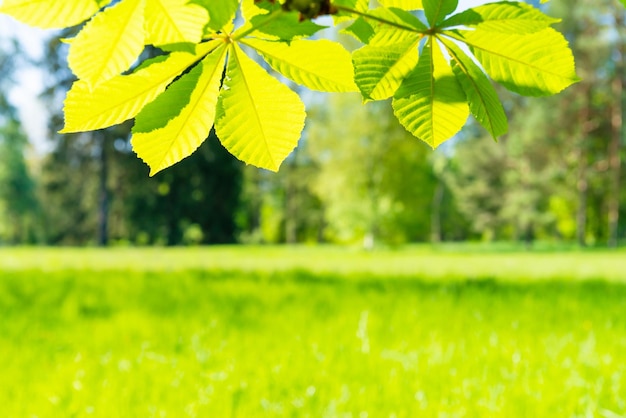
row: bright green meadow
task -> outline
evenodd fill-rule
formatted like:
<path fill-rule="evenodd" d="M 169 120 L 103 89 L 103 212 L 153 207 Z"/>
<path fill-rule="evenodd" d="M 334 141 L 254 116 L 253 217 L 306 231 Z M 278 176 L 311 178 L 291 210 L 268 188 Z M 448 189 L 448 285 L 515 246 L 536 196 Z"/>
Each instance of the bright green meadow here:
<path fill-rule="evenodd" d="M 424 246 L 369 251 L 332 247 L 235 247 L 152 249 L 72 249 L 0 248 L 0 418 L 84 417 L 350 417 L 354 418 L 445 417 L 626 417 L 626 251 L 615 251 L 538 248 L 530 252 L 515 248 L 461 245 L 434 247 Z"/>

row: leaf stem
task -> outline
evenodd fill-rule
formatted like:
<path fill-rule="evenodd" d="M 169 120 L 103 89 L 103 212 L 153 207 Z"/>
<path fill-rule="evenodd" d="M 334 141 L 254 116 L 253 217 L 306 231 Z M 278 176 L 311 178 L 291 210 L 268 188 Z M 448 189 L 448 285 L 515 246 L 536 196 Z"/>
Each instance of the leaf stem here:
<path fill-rule="evenodd" d="M 357 15 L 362 17 L 380 22 L 394 27 L 412 32 L 423 34 L 424 32 L 417 28 L 410 26 L 405 25 L 389 20 L 350 8 L 345 6 L 337 5 L 333 5 L 337 10 L 346 12 Z"/>

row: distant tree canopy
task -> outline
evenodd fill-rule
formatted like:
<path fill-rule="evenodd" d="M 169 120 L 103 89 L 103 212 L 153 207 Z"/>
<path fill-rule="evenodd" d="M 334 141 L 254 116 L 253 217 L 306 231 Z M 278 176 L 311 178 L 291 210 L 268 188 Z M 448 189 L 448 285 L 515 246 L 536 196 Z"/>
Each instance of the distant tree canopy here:
<path fill-rule="evenodd" d="M 275 171 L 296 146 L 304 127 L 305 107 L 292 90 L 268 73 L 244 51 L 254 50 L 280 75 L 310 89 L 328 92 L 360 92 L 364 101 L 392 99 L 393 112 L 405 129 L 434 148 L 457 133 L 464 125 L 470 113 L 495 139 L 507 132 L 507 117 L 489 77 L 511 91 L 530 96 L 554 95 L 578 80 L 573 57 L 564 37 L 550 26 L 559 21 L 524 3 L 504 2 L 487 4 L 455 14 L 458 0 L 383 0 L 381 8 L 369 9 L 369 0 L 222 0 L 218 1 L 196 0 L 64 0 L 4 0 L 0 11 L 34 26 L 56 28 L 73 26 L 88 20 L 70 43 L 68 62 L 77 79 L 65 98 L 65 133 L 102 129 L 134 118 L 132 149 L 150 166 L 152 175 L 190 155 L 206 139 L 213 126 L 223 146 L 241 161 Z M 310 19 L 328 14 L 363 45 L 351 54 L 338 43 L 327 39 L 306 40 L 325 28 Z M 163 54 L 134 65 L 147 44 L 160 49 Z"/>

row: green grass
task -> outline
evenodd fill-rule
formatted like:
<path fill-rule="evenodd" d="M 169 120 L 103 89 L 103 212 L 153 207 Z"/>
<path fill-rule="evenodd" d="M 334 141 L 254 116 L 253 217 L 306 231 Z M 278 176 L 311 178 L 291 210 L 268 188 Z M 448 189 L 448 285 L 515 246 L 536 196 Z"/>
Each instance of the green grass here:
<path fill-rule="evenodd" d="M 624 252 L 578 251 L 524 253 L 509 250 L 492 253 L 476 247 L 417 247 L 368 253 L 338 248 L 220 247 L 209 249 L 1 249 L 0 254 L 0 417 L 443 417 L 626 417 L 626 258 Z"/>

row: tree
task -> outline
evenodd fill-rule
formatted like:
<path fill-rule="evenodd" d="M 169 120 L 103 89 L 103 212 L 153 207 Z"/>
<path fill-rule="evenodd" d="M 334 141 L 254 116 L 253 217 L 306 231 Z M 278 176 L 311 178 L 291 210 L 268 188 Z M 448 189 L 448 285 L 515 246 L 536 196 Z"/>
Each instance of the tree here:
<path fill-rule="evenodd" d="M 426 209 L 430 206 L 433 194 L 433 173 L 428 159 L 430 152 L 419 144 L 398 123 L 386 103 L 380 102 L 366 104 L 364 111 L 356 113 L 351 110 L 359 104 L 360 99 L 355 95 L 332 96 L 314 111 L 319 114 L 318 123 L 310 128 L 306 135 L 308 151 L 318 168 L 313 184 L 313 189 L 321 202 L 325 215 L 325 234 L 327 239 L 342 242 L 362 241 L 367 248 L 379 241 L 394 243 L 428 239 L 430 216 Z"/>
<path fill-rule="evenodd" d="M 316 90 L 336 92 L 360 91 L 365 100 L 383 100 L 391 97 L 394 114 L 407 130 L 434 148 L 460 130 L 471 112 L 494 138 L 507 132 L 506 118 L 493 87 L 467 51 L 471 51 L 492 79 L 519 94 L 538 96 L 554 94 L 577 81 L 573 59 L 564 38 L 549 26 L 558 21 L 523 3 L 504 2 L 485 5 L 455 15 L 457 0 L 383 2 L 403 8 L 380 7 L 369 11 L 367 0 L 292 0 L 238 1 L 126 0 L 110 3 L 106 0 L 39 1 L 5 0 L 0 11 L 40 27 L 64 27 L 79 24 L 95 14 L 71 42 L 68 63 L 78 78 L 65 99 L 65 133 L 95 130 L 118 124 L 134 117 L 132 148 L 150 166 L 152 175 L 190 155 L 204 141 L 213 125 L 223 145 L 240 160 L 275 171 L 296 145 L 304 125 L 304 107 L 295 93 L 268 74 L 243 51 L 242 46 L 255 50 L 278 72 L 296 82 Z M 348 31 L 366 45 L 351 55 L 338 44 L 327 40 L 302 40 L 322 28 L 309 19 L 322 15 L 332 15 L 336 21 L 351 20 Z M 168 53 L 131 69 L 146 44 L 157 46 Z M 239 7 L 245 22 L 234 29 L 233 19 Z M 418 19 L 407 10 L 423 9 L 425 19 Z"/>
<path fill-rule="evenodd" d="M 0 239 L 12 244 L 21 243 L 34 243 L 40 239 L 38 217 L 40 209 L 36 194 L 36 185 L 31 175 L 25 157 L 28 140 L 21 127 L 15 108 L 10 105 L 4 92 L 9 88 L 12 76 L 17 60 L 18 53 L 14 50 L 7 53 L 0 51 L 0 72 L 3 76 L 0 80 L 0 227 Z"/>
<path fill-rule="evenodd" d="M 139 244 L 157 243 L 167 245 L 234 242 L 237 233 L 233 218 L 239 203 L 239 192 L 241 188 L 241 164 L 223 149 L 214 136 L 202 146 L 198 152 L 174 169 L 152 178 L 148 177 L 145 165 L 134 157 L 129 144 L 130 124 L 126 123 L 94 132 L 60 135 L 56 133 L 63 125 L 62 115 L 52 114 L 49 124 L 51 129 L 51 151 L 44 159 L 42 174 L 43 195 L 47 204 L 44 209 L 48 240 L 52 244 L 90 244 L 106 245 L 111 241 L 128 241 Z M 53 37 L 48 44 L 45 64 L 54 76 L 46 94 L 50 109 L 60 109 L 59 102 L 74 80 L 73 75 L 62 64 L 66 50 L 59 37 Z M 154 51 L 144 52 L 154 55 Z"/>

